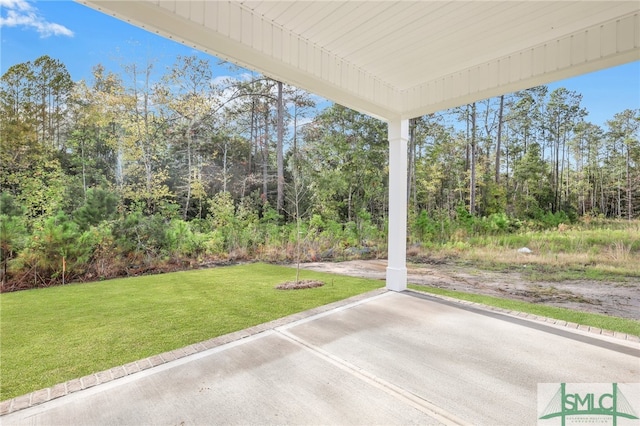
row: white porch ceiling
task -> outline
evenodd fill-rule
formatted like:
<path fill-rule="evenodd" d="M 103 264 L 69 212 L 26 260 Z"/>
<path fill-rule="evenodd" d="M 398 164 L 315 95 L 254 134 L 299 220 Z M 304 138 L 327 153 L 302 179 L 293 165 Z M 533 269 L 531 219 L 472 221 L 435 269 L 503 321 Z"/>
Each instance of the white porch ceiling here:
<path fill-rule="evenodd" d="M 159 34 L 266 75 L 307 90 L 354 109 L 386 120 L 410 118 L 513 91 L 640 59 L 640 1 L 291 1 L 79 0 L 79 2 Z"/>

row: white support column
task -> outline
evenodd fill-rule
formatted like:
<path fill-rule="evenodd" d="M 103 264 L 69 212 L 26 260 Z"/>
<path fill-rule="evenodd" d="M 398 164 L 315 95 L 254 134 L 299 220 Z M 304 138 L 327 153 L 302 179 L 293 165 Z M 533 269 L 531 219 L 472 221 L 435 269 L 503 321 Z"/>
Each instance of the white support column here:
<path fill-rule="evenodd" d="M 389 214 L 388 237 L 388 265 L 386 273 L 386 288 L 393 291 L 402 291 L 406 289 L 407 285 L 406 251 L 407 215 L 407 147 L 409 135 L 409 120 L 394 119 L 389 121 L 388 126 L 389 152 Z"/>

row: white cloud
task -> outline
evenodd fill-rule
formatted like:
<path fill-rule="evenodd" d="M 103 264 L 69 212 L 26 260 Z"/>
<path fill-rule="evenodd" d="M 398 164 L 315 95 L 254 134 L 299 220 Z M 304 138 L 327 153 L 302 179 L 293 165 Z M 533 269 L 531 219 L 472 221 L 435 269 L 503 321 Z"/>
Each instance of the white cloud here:
<path fill-rule="evenodd" d="M 248 82 L 254 79 L 257 75 L 246 72 L 248 73 L 241 73 L 234 75 L 223 75 L 217 76 L 212 79 L 212 84 L 225 87 L 231 86 L 236 83 L 244 82 Z"/>
<path fill-rule="evenodd" d="M 24 0 L 0 0 L 0 7 L 2 7 L 10 9 L 27 10 L 32 9 L 32 7 Z"/>
<path fill-rule="evenodd" d="M 6 11 L 6 15 L 3 13 L 0 17 L 0 28 L 5 27 L 24 27 L 36 30 L 42 38 L 53 36 L 62 36 L 73 37 L 74 33 L 69 29 L 62 25 L 48 21 L 42 17 L 37 9 L 25 0 L 0 0 L 0 10 Z"/>
<path fill-rule="evenodd" d="M 218 76 L 214 77 L 211 81 L 212 85 L 217 86 L 228 86 L 230 82 L 234 82 L 237 81 L 237 78 L 229 75 L 224 75 L 226 76 Z"/>

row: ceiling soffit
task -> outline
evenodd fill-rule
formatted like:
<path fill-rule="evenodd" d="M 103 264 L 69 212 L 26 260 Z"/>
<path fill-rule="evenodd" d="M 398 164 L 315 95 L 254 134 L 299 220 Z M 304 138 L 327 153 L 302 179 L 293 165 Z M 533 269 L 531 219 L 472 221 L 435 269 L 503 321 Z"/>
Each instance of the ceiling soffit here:
<path fill-rule="evenodd" d="M 384 119 L 409 118 L 517 90 L 640 59 L 640 7 L 638 2 L 594 1 L 515 2 L 412 1 L 317 1 L 313 2 L 281 1 L 244 2 L 171 0 L 156 1 L 79 0 L 84 4 L 149 30 L 242 66 L 307 90 L 354 109 Z"/>

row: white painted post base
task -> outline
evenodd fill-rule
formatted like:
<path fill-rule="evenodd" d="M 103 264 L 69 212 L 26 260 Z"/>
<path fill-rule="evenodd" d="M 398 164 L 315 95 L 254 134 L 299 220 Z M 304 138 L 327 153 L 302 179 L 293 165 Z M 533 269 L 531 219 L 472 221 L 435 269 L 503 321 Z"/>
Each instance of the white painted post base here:
<path fill-rule="evenodd" d="M 407 268 L 397 268 L 387 267 L 386 272 L 386 288 L 389 290 L 399 292 L 405 290 L 407 287 Z"/>
<path fill-rule="evenodd" d="M 409 132 L 408 120 L 395 119 L 388 122 L 389 150 L 389 212 L 388 235 L 388 264 L 386 276 L 386 288 L 393 291 L 402 291 L 406 289 L 407 285 L 406 252 L 407 224 L 407 147 Z"/>

